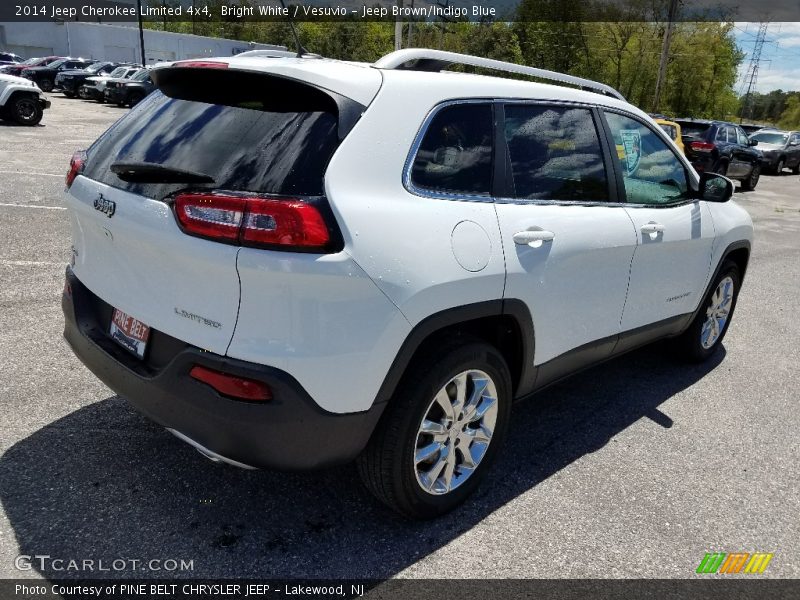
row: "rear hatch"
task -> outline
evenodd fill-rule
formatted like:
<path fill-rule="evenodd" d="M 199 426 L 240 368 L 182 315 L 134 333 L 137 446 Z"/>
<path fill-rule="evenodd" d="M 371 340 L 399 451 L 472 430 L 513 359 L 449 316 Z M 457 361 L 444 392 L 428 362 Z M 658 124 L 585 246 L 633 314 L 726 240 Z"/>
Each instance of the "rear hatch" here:
<path fill-rule="evenodd" d="M 87 288 L 107 303 L 152 328 L 214 353 L 225 354 L 235 328 L 240 298 L 240 286 L 236 263 L 240 246 L 237 239 L 205 239 L 192 234 L 176 219 L 176 197 L 183 195 L 291 195 L 295 198 L 322 193 L 324 170 L 344 134 L 343 122 L 356 120 L 360 105 L 314 87 L 270 74 L 207 68 L 169 67 L 153 73 L 160 89 L 121 119 L 90 147 L 66 196 L 72 220 L 74 272 Z M 193 213 L 203 219 L 203 207 L 194 206 Z"/>
<path fill-rule="evenodd" d="M 681 127 L 682 140 L 684 145 L 686 157 L 690 160 L 698 158 L 698 154 L 705 155 L 711 150 L 703 146 L 699 151 L 692 146 L 692 142 L 705 142 L 706 135 L 711 124 L 707 123 L 690 121 L 676 121 Z"/>

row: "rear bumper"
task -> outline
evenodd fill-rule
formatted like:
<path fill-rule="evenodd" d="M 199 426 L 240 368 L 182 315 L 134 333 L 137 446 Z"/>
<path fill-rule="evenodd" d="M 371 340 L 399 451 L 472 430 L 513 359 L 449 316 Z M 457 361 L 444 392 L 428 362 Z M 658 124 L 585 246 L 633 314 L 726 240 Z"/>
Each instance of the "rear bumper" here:
<path fill-rule="evenodd" d="M 336 414 L 322 410 L 291 375 L 278 369 L 223 357 L 194 347 L 156 331 L 151 332 L 147 360 L 141 361 L 116 345 L 107 334 L 111 307 L 92 293 L 67 268 L 65 292 L 62 297 L 65 325 L 64 336 L 76 355 L 97 377 L 141 412 L 194 446 L 209 458 L 238 465 L 288 470 L 305 470 L 345 463 L 355 458 L 365 446 L 385 405 L 377 405 L 362 413 Z M 222 396 L 209 386 L 191 378 L 188 373 L 195 364 L 264 382 L 272 389 L 273 399 L 267 402 L 244 402 Z"/>
<path fill-rule="evenodd" d="M 125 102 L 127 99 L 125 90 L 118 88 L 107 88 L 104 92 L 104 96 L 107 102 L 114 103 Z"/>

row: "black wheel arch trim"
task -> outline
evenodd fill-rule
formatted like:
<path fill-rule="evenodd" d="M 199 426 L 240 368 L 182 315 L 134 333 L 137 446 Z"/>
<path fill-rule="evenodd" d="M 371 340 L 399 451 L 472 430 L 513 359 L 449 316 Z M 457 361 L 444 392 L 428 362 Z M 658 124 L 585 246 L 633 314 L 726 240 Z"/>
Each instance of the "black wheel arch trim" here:
<path fill-rule="evenodd" d="M 728 245 L 722 254 L 722 256 L 718 262 L 704 292 L 700 298 L 697 308 L 692 312 L 692 317 L 686 327 L 692 322 L 703 308 L 705 299 L 709 293 L 724 264 L 731 254 L 737 250 L 746 249 L 748 254 L 747 260 L 744 266 L 740 273 L 740 285 L 744 280 L 751 252 L 751 243 L 747 240 L 739 240 Z"/>
<path fill-rule="evenodd" d="M 374 400 L 374 404 L 382 404 L 388 402 L 394 393 L 403 375 L 414 356 L 427 340 L 448 328 L 489 317 L 511 317 L 519 328 L 522 355 L 520 373 L 514 382 L 515 396 L 532 388 L 535 380 L 535 370 L 533 366 L 534 336 L 533 320 L 526 304 L 520 299 L 498 299 L 454 307 L 432 314 L 415 325 L 405 339 L 394 359 Z"/>

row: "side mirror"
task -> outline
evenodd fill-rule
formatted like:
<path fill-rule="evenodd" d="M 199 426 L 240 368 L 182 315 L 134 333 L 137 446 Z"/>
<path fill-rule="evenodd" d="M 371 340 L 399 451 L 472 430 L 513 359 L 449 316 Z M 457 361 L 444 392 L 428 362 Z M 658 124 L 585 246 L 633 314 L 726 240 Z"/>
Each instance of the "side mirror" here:
<path fill-rule="evenodd" d="M 698 194 L 699 199 L 711 202 L 725 203 L 732 198 L 734 191 L 734 186 L 733 182 L 724 176 L 715 173 L 705 172 L 700 175 L 699 191 Z"/>
<path fill-rule="evenodd" d="M 748 145 L 751 146 L 757 146 L 758 144 L 758 140 L 753 139 L 749 139 L 748 141 Z"/>

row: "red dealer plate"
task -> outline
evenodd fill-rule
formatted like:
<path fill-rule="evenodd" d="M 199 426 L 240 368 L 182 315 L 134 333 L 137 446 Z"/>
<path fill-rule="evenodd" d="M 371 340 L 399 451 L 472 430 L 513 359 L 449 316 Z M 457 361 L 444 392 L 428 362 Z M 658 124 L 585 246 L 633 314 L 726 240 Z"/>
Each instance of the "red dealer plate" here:
<path fill-rule="evenodd" d="M 109 331 L 111 338 L 124 348 L 141 359 L 144 355 L 150 332 L 150 327 L 118 309 L 114 309 L 112 317 Z"/>

